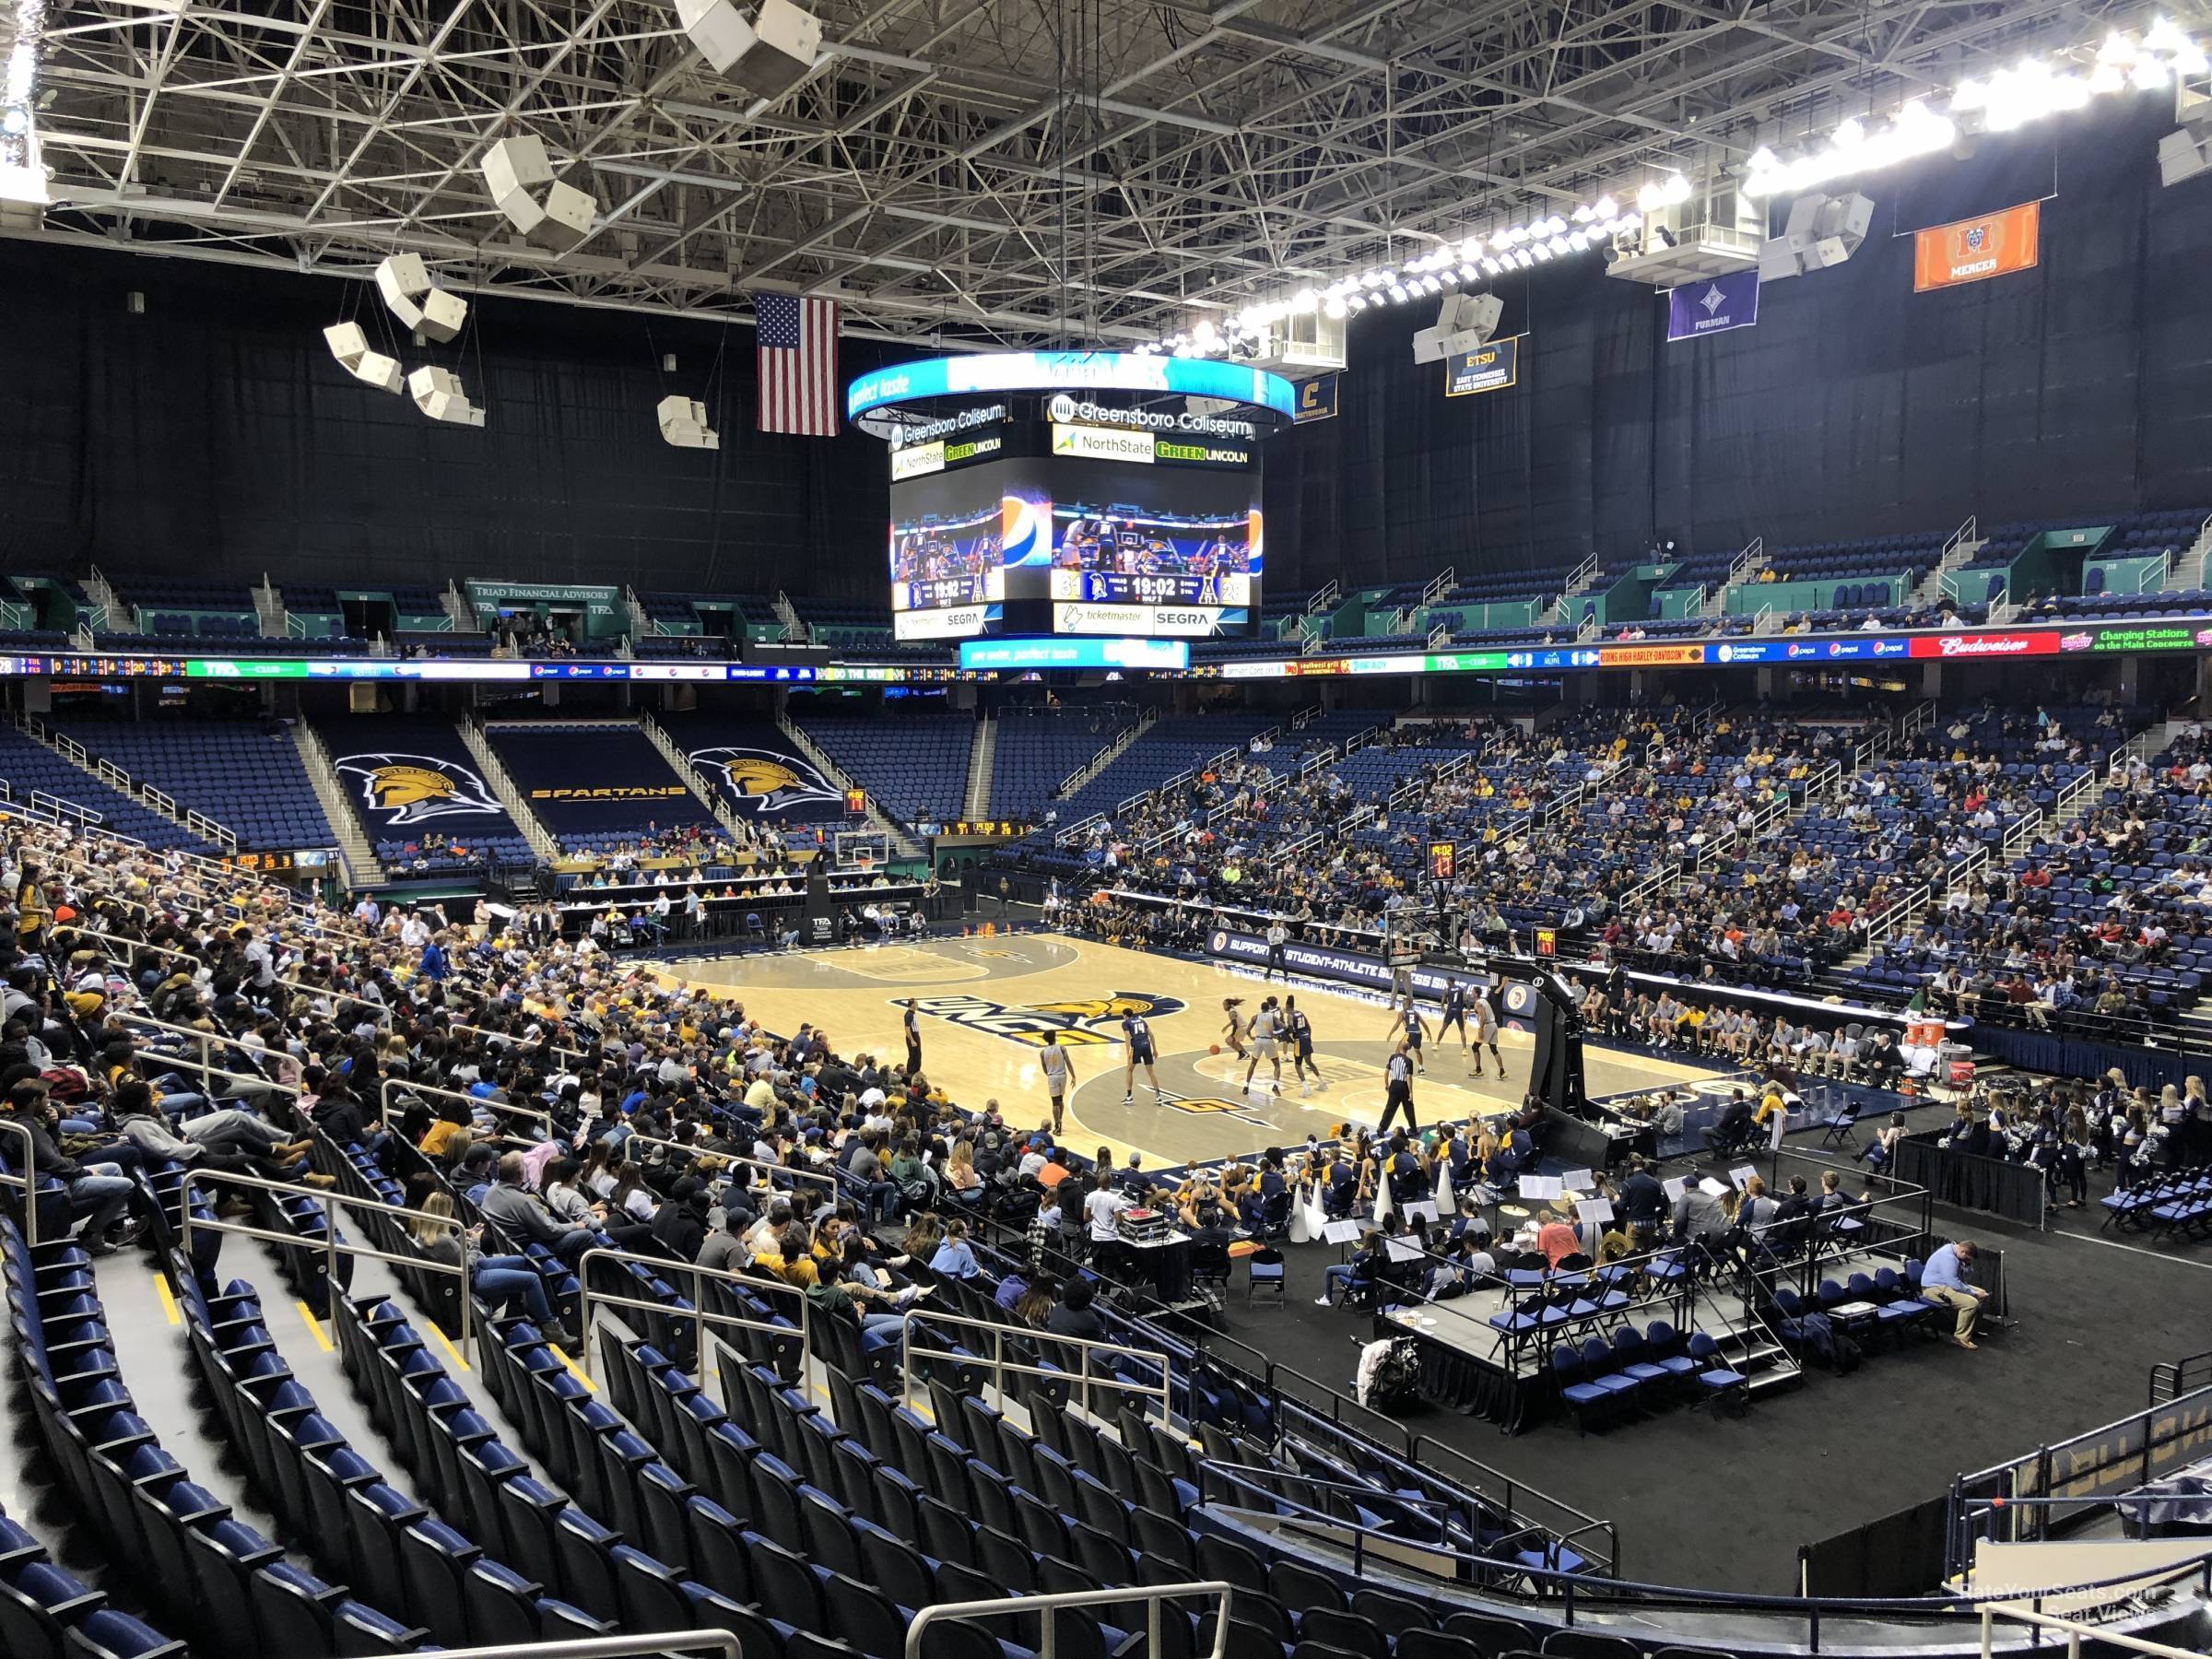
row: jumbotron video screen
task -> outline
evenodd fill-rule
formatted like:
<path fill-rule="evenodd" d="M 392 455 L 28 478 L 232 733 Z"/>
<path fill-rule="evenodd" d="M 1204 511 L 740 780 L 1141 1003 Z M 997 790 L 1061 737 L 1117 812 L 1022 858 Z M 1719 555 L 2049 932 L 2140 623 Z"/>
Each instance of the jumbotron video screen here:
<path fill-rule="evenodd" d="M 1080 421 L 1007 422 L 1002 442 L 978 452 L 967 465 L 912 443 L 895 453 L 888 554 L 895 629 L 899 639 L 959 639 L 1041 633 L 1196 638 L 1249 631 L 1259 606 L 1264 550 L 1258 462 L 1253 445 L 1218 435 L 1147 428 L 1138 414 L 1085 405 Z M 1124 417 L 1127 426 L 1103 425 L 1109 414 Z"/>

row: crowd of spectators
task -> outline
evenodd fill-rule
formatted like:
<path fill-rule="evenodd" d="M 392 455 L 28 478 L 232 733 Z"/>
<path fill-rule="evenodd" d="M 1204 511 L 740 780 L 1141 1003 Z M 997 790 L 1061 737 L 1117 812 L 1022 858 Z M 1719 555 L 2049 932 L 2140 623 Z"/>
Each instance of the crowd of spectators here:
<path fill-rule="evenodd" d="M 133 1170 L 178 1163 L 310 1179 L 305 1123 L 386 1160 L 402 1141 L 422 1155 L 406 1177 L 424 1251 L 468 1267 L 480 1293 L 556 1323 L 565 1311 L 516 1253 L 541 1244 L 571 1266 L 593 1245 L 640 1245 L 778 1277 L 830 1315 L 855 1318 L 876 1342 L 935 1277 L 959 1272 L 967 1230 L 987 1216 L 1019 1228 L 1051 1198 L 1048 1167 L 1074 1194 L 1093 1178 L 1093 1159 L 1006 1121 L 994 1101 L 965 1111 L 932 1084 L 912 1050 L 901 1063 L 841 1048 L 824 1029 L 770 1033 L 736 1000 L 663 984 L 610 960 L 590 939 L 564 940 L 542 904 L 471 935 L 445 925 L 436 912 L 365 900 L 345 914 L 292 900 L 240 874 L 18 820 L 8 824 L 4 858 L 0 1098 L 33 1132 L 39 1171 L 62 1179 L 90 1248 L 114 1248 L 135 1238 Z M 1036 1277 L 1053 1330 L 1084 1324 L 1089 1288 Z M 492 1252 L 431 1206 L 457 1195 L 512 1249 Z M 869 1224 L 897 1217 L 911 1223 L 901 1250 L 878 1246 Z M 203 1038 L 225 1080 L 194 1073 Z"/>

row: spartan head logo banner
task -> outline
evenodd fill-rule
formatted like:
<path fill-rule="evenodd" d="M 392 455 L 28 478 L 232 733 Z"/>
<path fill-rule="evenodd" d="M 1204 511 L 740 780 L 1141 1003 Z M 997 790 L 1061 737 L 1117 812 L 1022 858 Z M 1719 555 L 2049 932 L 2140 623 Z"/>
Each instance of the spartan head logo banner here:
<path fill-rule="evenodd" d="M 844 792 L 803 758 L 754 747 L 721 747 L 690 751 L 689 759 L 710 781 L 727 785 L 726 794 L 736 809 L 759 816 L 773 816 L 805 804 L 843 805 Z"/>
<path fill-rule="evenodd" d="M 345 756 L 334 762 L 337 773 L 358 782 L 363 801 L 375 821 L 387 828 L 406 827 L 443 818 L 500 817 L 504 811 L 475 771 L 431 755 L 377 752 Z"/>

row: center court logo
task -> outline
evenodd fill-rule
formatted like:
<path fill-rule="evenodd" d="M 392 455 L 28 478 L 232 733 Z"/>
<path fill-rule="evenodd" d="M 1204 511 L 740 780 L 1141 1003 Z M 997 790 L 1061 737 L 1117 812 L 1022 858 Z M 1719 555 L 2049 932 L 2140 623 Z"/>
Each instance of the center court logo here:
<path fill-rule="evenodd" d="M 724 784 L 738 809 L 759 816 L 776 814 L 803 804 L 844 804 L 844 793 L 805 759 L 751 747 L 721 747 L 692 751 L 688 759 L 711 782 Z"/>
<path fill-rule="evenodd" d="M 474 771 L 435 756 L 386 752 L 349 755 L 333 762 L 338 774 L 358 781 L 365 806 L 390 828 L 414 825 L 443 818 L 501 816 L 503 809 Z"/>
<path fill-rule="evenodd" d="M 917 998 L 916 1011 L 1030 1047 L 1042 1048 L 1052 1039 L 1062 1046 L 1102 1045 L 1121 1041 L 1120 1021 L 1130 1013 L 1155 1019 L 1182 1011 L 1186 1005 L 1174 997 L 1121 991 L 1106 996 L 1015 1006 L 966 994 Z M 905 998 L 891 998 L 891 1006 L 903 1009 Z"/>

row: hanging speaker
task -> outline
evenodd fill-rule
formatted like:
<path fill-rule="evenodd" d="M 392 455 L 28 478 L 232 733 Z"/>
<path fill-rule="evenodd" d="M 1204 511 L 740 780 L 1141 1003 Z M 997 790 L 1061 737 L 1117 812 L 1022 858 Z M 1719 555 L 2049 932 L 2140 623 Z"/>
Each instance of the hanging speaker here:
<path fill-rule="evenodd" d="M 465 300 L 435 286 L 420 255 L 410 253 L 387 256 L 376 268 L 376 282 L 383 301 L 404 325 L 431 341 L 445 343 L 456 338 L 465 323 L 468 309 Z"/>
<path fill-rule="evenodd" d="M 596 206 L 590 194 L 556 181 L 541 139 L 526 133 L 500 140 L 486 151 L 481 169 L 493 201 L 512 226 L 530 240 L 557 253 L 567 252 L 589 234 Z"/>
<path fill-rule="evenodd" d="M 704 405 L 677 394 L 661 399 L 656 411 L 657 422 L 664 441 L 675 447 L 719 450 L 719 436 L 708 425 Z"/>
<path fill-rule="evenodd" d="M 730 0 L 677 0 L 677 15 L 691 41 L 713 68 L 729 80 L 764 99 L 780 99 L 811 71 L 820 53 L 822 30 L 819 21 L 790 0 L 760 0 L 749 22 Z"/>
<path fill-rule="evenodd" d="M 401 390 L 402 371 L 396 359 L 372 350 L 359 324 L 347 323 L 324 328 L 324 336 L 334 357 L 355 378 L 394 395 Z"/>
<path fill-rule="evenodd" d="M 427 366 L 411 372 L 406 378 L 407 388 L 418 410 L 430 418 L 446 423 L 480 427 L 485 423 L 483 411 L 470 404 L 461 381 L 442 367 Z"/>

